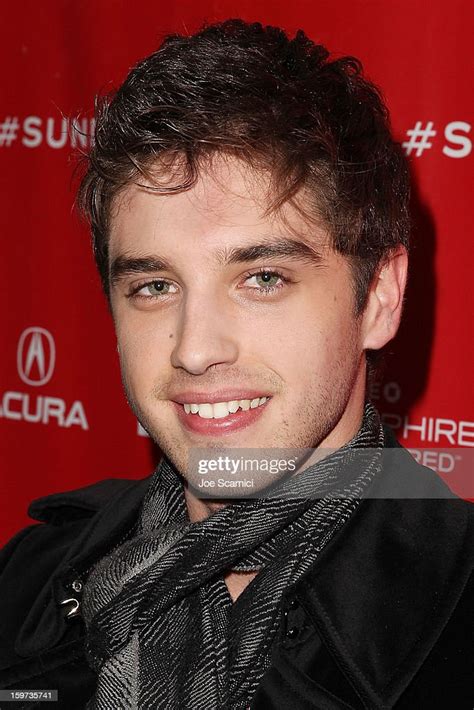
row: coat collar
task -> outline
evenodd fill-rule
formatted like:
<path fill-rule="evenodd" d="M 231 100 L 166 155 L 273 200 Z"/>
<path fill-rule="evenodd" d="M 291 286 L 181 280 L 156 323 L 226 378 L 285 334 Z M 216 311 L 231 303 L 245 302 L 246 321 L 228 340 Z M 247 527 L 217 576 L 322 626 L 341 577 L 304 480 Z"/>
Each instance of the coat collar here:
<path fill-rule="evenodd" d="M 440 635 L 462 593 L 473 565 L 473 507 L 449 493 L 435 473 L 417 464 L 408 452 L 400 446 L 390 431 L 386 431 L 387 446 L 398 449 L 375 483 L 371 498 L 362 501 L 356 512 L 323 551 L 317 563 L 294 590 L 335 659 L 369 708 L 383 709 L 392 707 L 415 675 Z"/>
<path fill-rule="evenodd" d="M 53 648 L 64 638 L 71 627 L 71 620 L 66 618 L 66 610 L 60 603 L 71 596 L 70 584 L 76 579 L 84 578 L 90 566 L 117 545 L 132 528 L 136 521 L 138 512 L 150 481 L 150 476 L 140 480 L 111 479 L 71 492 L 56 494 L 34 501 L 29 508 L 30 517 L 45 522 L 63 520 L 80 514 L 86 517 L 83 532 L 69 548 L 49 582 L 39 593 L 20 630 L 15 643 L 15 651 L 20 657 L 28 658 Z"/>

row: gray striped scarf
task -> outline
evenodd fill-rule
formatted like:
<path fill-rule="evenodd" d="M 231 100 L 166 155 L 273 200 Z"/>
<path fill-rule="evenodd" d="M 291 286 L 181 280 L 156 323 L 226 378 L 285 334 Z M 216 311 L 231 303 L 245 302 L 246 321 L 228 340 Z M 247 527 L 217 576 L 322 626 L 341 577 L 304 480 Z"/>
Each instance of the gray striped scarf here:
<path fill-rule="evenodd" d="M 325 544 L 352 514 L 380 466 L 384 437 L 379 415 L 371 403 L 366 402 L 361 429 L 348 444 L 276 487 L 271 497 L 243 501 L 239 499 L 195 524 L 189 521 L 181 479 L 171 464 L 164 458 L 152 478 L 144 500 L 135 536 L 97 563 L 84 588 L 83 609 L 88 632 L 86 646 L 88 661 L 98 674 L 97 691 L 87 706 L 88 710 L 134 709 L 147 710 L 246 710 L 263 676 L 271 663 L 271 651 L 280 622 L 283 593 L 311 568 Z M 222 575 L 229 570 L 259 570 L 256 576 L 233 604 Z M 297 482 L 297 497 L 288 495 L 289 487 Z"/>

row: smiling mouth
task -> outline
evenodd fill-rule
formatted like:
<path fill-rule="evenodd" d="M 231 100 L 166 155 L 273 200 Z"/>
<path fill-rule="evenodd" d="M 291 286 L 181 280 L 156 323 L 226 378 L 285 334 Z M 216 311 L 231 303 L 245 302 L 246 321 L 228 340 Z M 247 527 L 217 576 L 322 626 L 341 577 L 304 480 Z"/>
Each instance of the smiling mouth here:
<path fill-rule="evenodd" d="M 201 418 L 206 419 L 223 419 L 239 411 L 247 411 L 251 409 L 255 409 L 264 405 L 271 397 L 260 397 L 260 398 L 236 400 L 214 403 L 204 403 L 200 404 L 194 403 L 186 403 L 182 404 L 185 414 L 192 415 L 196 415 Z"/>

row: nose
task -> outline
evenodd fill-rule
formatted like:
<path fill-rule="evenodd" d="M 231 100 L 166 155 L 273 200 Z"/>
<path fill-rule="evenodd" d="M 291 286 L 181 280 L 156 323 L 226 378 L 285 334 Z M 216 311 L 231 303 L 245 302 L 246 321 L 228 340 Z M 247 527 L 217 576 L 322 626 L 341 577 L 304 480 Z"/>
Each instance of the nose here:
<path fill-rule="evenodd" d="M 189 295 L 183 302 L 182 310 L 180 315 L 174 348 L 171 355 L 171 363 L 173 367 L 183 369 L 192 374 L 197 375 L 203 374 L 209 367 L 221 364 L 233 364 L 238 358 L 238 343 L 235 319 L 222 300 L 218 300 L 215 294 L 207 297 L 199 293 L 193 296 Z"/>

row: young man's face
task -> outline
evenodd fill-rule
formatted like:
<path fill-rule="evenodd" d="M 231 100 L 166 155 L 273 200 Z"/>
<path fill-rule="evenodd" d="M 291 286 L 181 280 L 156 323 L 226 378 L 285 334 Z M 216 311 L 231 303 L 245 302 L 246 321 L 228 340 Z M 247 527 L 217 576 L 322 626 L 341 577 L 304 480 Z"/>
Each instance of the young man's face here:
<path fill-rule="evenodd" d="M 360 428 L 365 388 L 365 362 L 363 354 L 363 318 L 355 319 L 352 279 L 347 260 L 330 249 L 325 229 L 309 226 L 294 206 L 284 206 L 283 217 L 265 216 L 267 184 L 239 161 L 218 159 L 210 172 L 203 172 L 192 190 L 165 196 L 131 185 L 118 198 L 112 214 L 110 239 L 111 297 L 125 390 L 135 414 L 159 446 L 182 473 L 186 472 L 191 447 L 338 447 L 349 440 Z"/>

